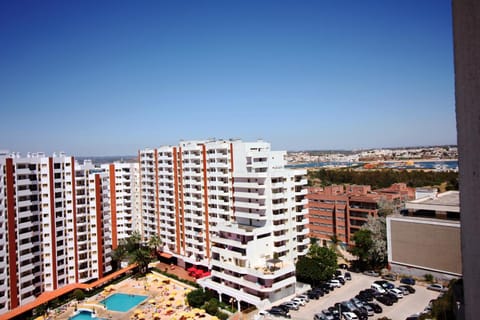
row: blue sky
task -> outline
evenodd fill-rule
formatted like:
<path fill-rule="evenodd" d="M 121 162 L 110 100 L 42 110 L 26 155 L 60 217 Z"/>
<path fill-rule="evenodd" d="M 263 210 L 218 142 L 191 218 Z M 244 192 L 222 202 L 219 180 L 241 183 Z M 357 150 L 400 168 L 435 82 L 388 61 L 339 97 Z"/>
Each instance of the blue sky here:
<path fill-rule="evenodd" d="M 239 138 L 246 141 L 261 138 L 270 142 L 275 150 L 338 149 L 408 146 L 456 143 L 453 54 L 450 0 L 283 1 L 26 1 L 0 1 L 0 149 L 23 152 L 32 151 L 64 151 L 73 155 L 135 155 L 138 149 L 178 143 L 180 139 Z"/>

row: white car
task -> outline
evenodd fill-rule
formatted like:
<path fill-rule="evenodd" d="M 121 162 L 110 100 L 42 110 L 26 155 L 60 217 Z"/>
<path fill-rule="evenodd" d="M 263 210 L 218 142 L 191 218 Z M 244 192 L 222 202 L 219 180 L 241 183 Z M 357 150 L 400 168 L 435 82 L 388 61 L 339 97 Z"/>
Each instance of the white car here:
<path fill-rule="evenodd" d="M 301 294 L 303 295 L 298 295 L 297 298 L 301 298 L 302 299 L 306 302 L 309 302 L 309 299 L 307 295 Z"/>
<path fill-rule="evenodd" d="M 398 299 L 403 298 L 403 293 L 400 289 L 394 288 L 393 289 L 389 289 L 388 292 L 389 292 L 396 296 Z"/>
<path fill-rule="evenodd" d="M 444 285 L 433 283 L 435 284 L 430 284 L 427 288 L 427 289 L 441 292 L 445 292 L 449 290 L 443 286 Z"/>
<path fill-rule="evenodd" d="M 358 318 L 356 314 L 352 312 L 346 312 L 342 313 L 342 314 L 345 320 L 358 320 Z"/>
<path fill-rule="evenodd" d="M 337 280 L 333 279 L 329 281 L 330 286 L 332 287 L 336 287 L 338 288 L 342 286 L 339 280 Z"/>
<path fill-rule="evenodd" d="M 386 292 L 384 288 L 381 285 L 374 283 L 371 285 L 371 289 L 372 289 L 378 292 L 379 293 L 384 293 Z"/>
<path fill-rule="evenodd" d="M 300 298 L 296 297 L 294 298 L 290 301 L 295 302 L 300 305 L 303 306 L 306 304 L 305 300 L 304 300 Z"/>

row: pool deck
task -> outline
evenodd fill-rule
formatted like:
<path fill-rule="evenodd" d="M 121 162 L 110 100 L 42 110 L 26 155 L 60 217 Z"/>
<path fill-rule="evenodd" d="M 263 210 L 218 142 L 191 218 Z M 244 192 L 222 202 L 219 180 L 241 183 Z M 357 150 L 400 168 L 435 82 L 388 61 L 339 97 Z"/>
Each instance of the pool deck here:
<path fill-rule="evenodd" d="M 160 319 L 158 320 L 177 319 L 193 319 L 202 318 L 208 320 L 215 318 L 198 309 L 193 309 L 186 304 L 186 294 L 195 288 L 157 273 L 153 272 L 144 277 L 139 279 L 129 278 L 117 284 L 106 287 L 104 291 L 84 301 L 77 303 L 73 302 L 63 307 L 63 312 L 51 315 L 50 319 L 67 320 L 74 314 L 76 308 L 94 310 L 99 318 L 124 320 L 129 319 Z M 148 296 L 148 298 L 133 308 L 126 312 L 118 312 L 106 309 L 100 302 L 113 293 L 122 293 Z"/>

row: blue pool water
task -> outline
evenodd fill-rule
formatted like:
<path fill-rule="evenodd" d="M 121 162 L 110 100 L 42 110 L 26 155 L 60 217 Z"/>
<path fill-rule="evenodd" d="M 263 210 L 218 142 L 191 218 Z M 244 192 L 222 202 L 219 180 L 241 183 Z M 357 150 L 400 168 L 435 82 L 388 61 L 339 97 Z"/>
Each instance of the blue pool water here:
<path fill-rule="evenodd" d="M 126 312 L 143 301 L 147 298 L 147 296 L 127 294 L 120 293 L 116 293 L 112 295 L 101 301 L 102 304 L 106 306 L 107 310 L 119 311 L 120 312 Z"/>
<path fill-rule="evenodd" d="M 74 316 L 69 318 L 69 320 L 101 320 L 101 319 L 96 317 L 92 317 L 92 313 L 88 311 L 83 311 L 83 310 L 78 313 L 78 314 Z"/>

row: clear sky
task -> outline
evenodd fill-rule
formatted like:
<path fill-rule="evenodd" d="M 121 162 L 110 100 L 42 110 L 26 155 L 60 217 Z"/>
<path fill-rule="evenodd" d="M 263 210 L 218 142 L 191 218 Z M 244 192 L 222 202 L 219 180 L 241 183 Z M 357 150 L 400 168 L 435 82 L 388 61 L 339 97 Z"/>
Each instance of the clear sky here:
<path fill-rule="evenodd" d="M 345 149 L 443 144 L 456 144 L 452 26 L 450 0 L 350 0 L 196 1 L 51 1 L 0 1 L 0 148 L 24 153 L 28 151 L 63 151 L 73 155 L 132 155 L 142 148 L 178 143 L 181 139 L 238 138 L 247 141 L 261 138 L 270 142 L 274 150 Z"/>

